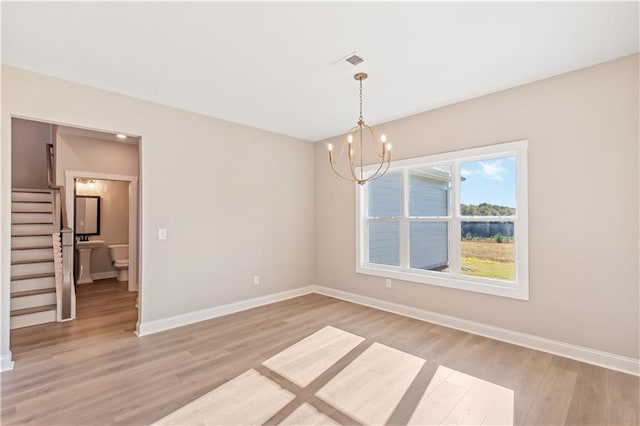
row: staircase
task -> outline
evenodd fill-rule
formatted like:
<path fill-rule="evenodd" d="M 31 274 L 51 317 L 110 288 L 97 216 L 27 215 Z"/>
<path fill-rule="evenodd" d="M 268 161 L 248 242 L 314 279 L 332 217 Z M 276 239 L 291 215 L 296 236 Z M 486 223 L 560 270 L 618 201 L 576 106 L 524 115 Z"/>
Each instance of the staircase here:
<path fill-rule="evenodd" d="M 11 242 L 11 316 L 10 325 L 12 329 L 57 321 L 57 303 L 54 258 L 54 220 L 53 195 L 50 190 L 12 189 Z"/>

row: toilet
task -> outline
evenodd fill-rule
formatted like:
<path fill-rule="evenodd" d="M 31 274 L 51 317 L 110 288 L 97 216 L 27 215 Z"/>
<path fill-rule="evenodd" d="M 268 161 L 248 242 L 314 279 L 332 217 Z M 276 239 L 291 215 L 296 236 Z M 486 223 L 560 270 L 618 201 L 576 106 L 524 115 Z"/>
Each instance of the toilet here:
<path fill-rule="evenodd" d="M 108 245 L 110 255 L 112 260 L 112 264 L 113 268 L 117 271 L 117 281 L 128 281 L 129 255 L 129 248 L 128 244 L 119 244 L 115 245 Z"/>

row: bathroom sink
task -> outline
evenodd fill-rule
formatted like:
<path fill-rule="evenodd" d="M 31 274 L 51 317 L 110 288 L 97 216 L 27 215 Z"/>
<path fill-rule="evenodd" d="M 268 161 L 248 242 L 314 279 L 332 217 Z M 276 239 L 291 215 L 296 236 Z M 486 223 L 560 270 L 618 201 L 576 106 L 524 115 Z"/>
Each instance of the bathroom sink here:
<path fill-rule="evenodd" d="M 105 242 L 101 240 L 90 240 L 88 241 L 80 241 L 76 242 L 76 248 L 79 249 L 94 249 L 104 245 Z"/>
<path fill-rule="evenodd" d="M 90 240 L 88 241 L 80 241 L 76 242 L 76 248 L 78 251 L 78 276 L 76 282 L 78 284 L 85 284 L 94 282 L 91 276 L 91 256 L 92 250 L 101 246 L 106 242 L 99 240 Z"/>

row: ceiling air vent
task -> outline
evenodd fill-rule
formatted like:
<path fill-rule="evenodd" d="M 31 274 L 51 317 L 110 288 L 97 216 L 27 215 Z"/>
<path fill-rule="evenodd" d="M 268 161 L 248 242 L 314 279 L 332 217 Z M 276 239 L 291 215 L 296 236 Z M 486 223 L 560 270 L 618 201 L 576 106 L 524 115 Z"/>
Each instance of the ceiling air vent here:
<path fill-rule="evenodd" d="M 355 52 L 352 52 L 347 55 L 340 58 L 331 63 L 330 66 L 336 70 L 341 72 L 346 71 L 352 72 L 354 66 L 358 66 L 364 62 L 363 58 Z"/>
<path fill-rule="evenodd" d="M 364 62 L 364 59 L 355 54 L 354 54 L 345 59 L 345 60 L 354 66 Z"/>

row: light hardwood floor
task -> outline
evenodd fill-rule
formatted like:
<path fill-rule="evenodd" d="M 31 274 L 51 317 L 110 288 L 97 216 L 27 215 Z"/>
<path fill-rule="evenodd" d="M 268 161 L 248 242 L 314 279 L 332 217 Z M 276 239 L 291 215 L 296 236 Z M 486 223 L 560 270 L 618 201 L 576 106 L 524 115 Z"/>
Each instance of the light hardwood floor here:
<path fill-rule="evenodd" d="M 251 369 L 272 380 L 297 396 L 266 423 L 277 424 L 294 412 L 311 411 L 339 423 L 353 423 L 353 419 L 315 396 L 318 390 L 376 342 L 427 360 L 391 416 L 387 424 L 406 424 L 440 365 L 513 390 L 515 399 L 514 420 L 516 424 L 577 424 L 610 425 L 639 424 L 639 379 L 629 375 L 330 298 L 313 294 L 140 338 L 134 335 L 137 310 L 134 306 L 136 294 L 127 292 L 126 283 L 106 282 L 78 288 L 78 319 L 72 322 L 47 324 L 11 331 L 11 347 L 16 365 L 14 370 L 2 373 L 2 424 L 87 425 L 125 424 L 130 425 L 151 424 Z M 301 388 L 260 364 L 327 325 L 364 337 L 363 341 L 306 387 Z"/>

